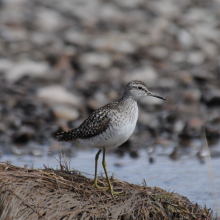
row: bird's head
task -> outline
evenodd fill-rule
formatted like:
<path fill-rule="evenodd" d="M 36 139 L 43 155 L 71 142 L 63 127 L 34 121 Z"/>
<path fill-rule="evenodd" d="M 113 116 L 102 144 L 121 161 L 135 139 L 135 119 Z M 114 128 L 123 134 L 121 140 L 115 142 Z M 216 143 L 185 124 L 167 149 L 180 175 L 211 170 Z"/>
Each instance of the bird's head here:
<path fill-rule="evenodd" d="M 128 83 L 126 87 L 125 92 L 131 94 L 133 98 L 137 100 L 138 99 L 144 96 L 150 96 L 158 98 L 163 100 L 167 100 L 166 99 L 149 91 L 146 86 L 144 82 L 136 80 L 133 80 Z"/>

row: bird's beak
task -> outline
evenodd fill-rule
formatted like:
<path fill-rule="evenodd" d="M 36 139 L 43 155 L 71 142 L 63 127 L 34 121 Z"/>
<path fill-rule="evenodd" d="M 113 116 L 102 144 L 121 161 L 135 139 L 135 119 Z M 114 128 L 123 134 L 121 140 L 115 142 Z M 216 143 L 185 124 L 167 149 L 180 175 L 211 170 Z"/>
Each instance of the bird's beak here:
<path fill-rule="evenodd" d="M 148 96 L 150 96 L 158 98 L 163 100 L 167 100 L 166 99 L 162 97 L 151 92 L 148 92 Z"/>

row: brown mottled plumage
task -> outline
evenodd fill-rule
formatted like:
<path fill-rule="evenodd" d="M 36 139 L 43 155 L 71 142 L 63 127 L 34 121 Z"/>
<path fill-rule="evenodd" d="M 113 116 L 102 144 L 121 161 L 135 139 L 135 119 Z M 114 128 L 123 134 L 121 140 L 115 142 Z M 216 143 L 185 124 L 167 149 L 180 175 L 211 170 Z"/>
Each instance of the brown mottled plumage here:
<path fill-rule="evenodd" d="M 108 127 L 109 123 L 111 119 L 107 117 L 107 111 L 108 113 L 109 109 L 114 108 L 117 104 L 117 102 L 113 102 L 109 104 L 108 104 L 93 112 L 78 128 L 73 129 L 66 132 L 61 132 L 56 134 L 56 139 L 57 137 L 58 141 L 73 141 L 79 138 L 80 139 L 85 139 L 93 137 L 105 131 Z"/>
<path fill-rule="evenodd" d="M 54 135 L 60 141 L 74 141 L 91 148 L 100 148 L 96 156 L 94 185 L 92 186 L 99 188 L 97 184 L 97 163 L 99 155 L 103 148 L 103 166 L 108 182 L 110 191 L 112 195 L 116 194 L 113 190 L 109 179 L 106 167 L 105 158 L 105 149 L 111 149 L 121 145 L 130 137 L 133 132 L 136 125 L 137 120 L 138 116 L 138 111 L 137 100 L 144 96 L 151 96 L 165 100 L 165 99 L 148 91 L 147 87 L 142 81 L 135 80 L 128 83 L 125 89 L 123 96 L 117 101 L 112 102 L 93 112 L 79 127 L 66 132 L 61 132 Z"/>

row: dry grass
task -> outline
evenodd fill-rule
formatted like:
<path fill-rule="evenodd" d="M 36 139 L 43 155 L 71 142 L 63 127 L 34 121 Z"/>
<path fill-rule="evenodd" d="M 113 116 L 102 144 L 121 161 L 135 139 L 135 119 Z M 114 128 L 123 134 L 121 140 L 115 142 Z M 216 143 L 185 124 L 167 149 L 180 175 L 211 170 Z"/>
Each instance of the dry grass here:
<path fill-rule="evenodd" d="M 174 193 L 168 192 L 157 187 L 150 187 L 131 184 L 115 179 L 111 180 L 115 190 L 121 191 L 128 195 L 122 196 L 116 196 L 112 198 L 109 192 L 103 189 L 92 188 L 92 181 L 75 170 L 71 172 L 61 165 L 61 170 L 55 170 L 46 168 L 41 170 L 17 167 L 9 164 L 0 164 L 0 220 L 30 220 L 44 219 L 48 220 L 87 219 L 179 219 L 212 219 L 212 211 L 206 208 L 202 208 L 196 204 L 192 204 L 187 198 Z M 104 178 L 100 178 L 99 184 L 107 187 L 107 182 Z"/>

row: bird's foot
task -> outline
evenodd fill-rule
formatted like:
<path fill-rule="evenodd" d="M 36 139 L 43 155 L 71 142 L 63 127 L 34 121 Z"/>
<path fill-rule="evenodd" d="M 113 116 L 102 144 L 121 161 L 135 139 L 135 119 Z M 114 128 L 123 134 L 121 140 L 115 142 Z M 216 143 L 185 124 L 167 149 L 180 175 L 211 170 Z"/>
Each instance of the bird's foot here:
<path fill-rule="evenodd" d="M 109 189 L 109 187 L 101 187 L 97 185 L 97 182 L 96 182 L 91 186 L 94 187 L 98 189 Z"/>
<path fill-rule="evenodd" d="M 112 196 L 113 197 L 115 196 L 113 195 L 124 196 L 128 195 L 128 193 L 116 192 L 112 190 L 114 189 L 109 189 Z"/>

